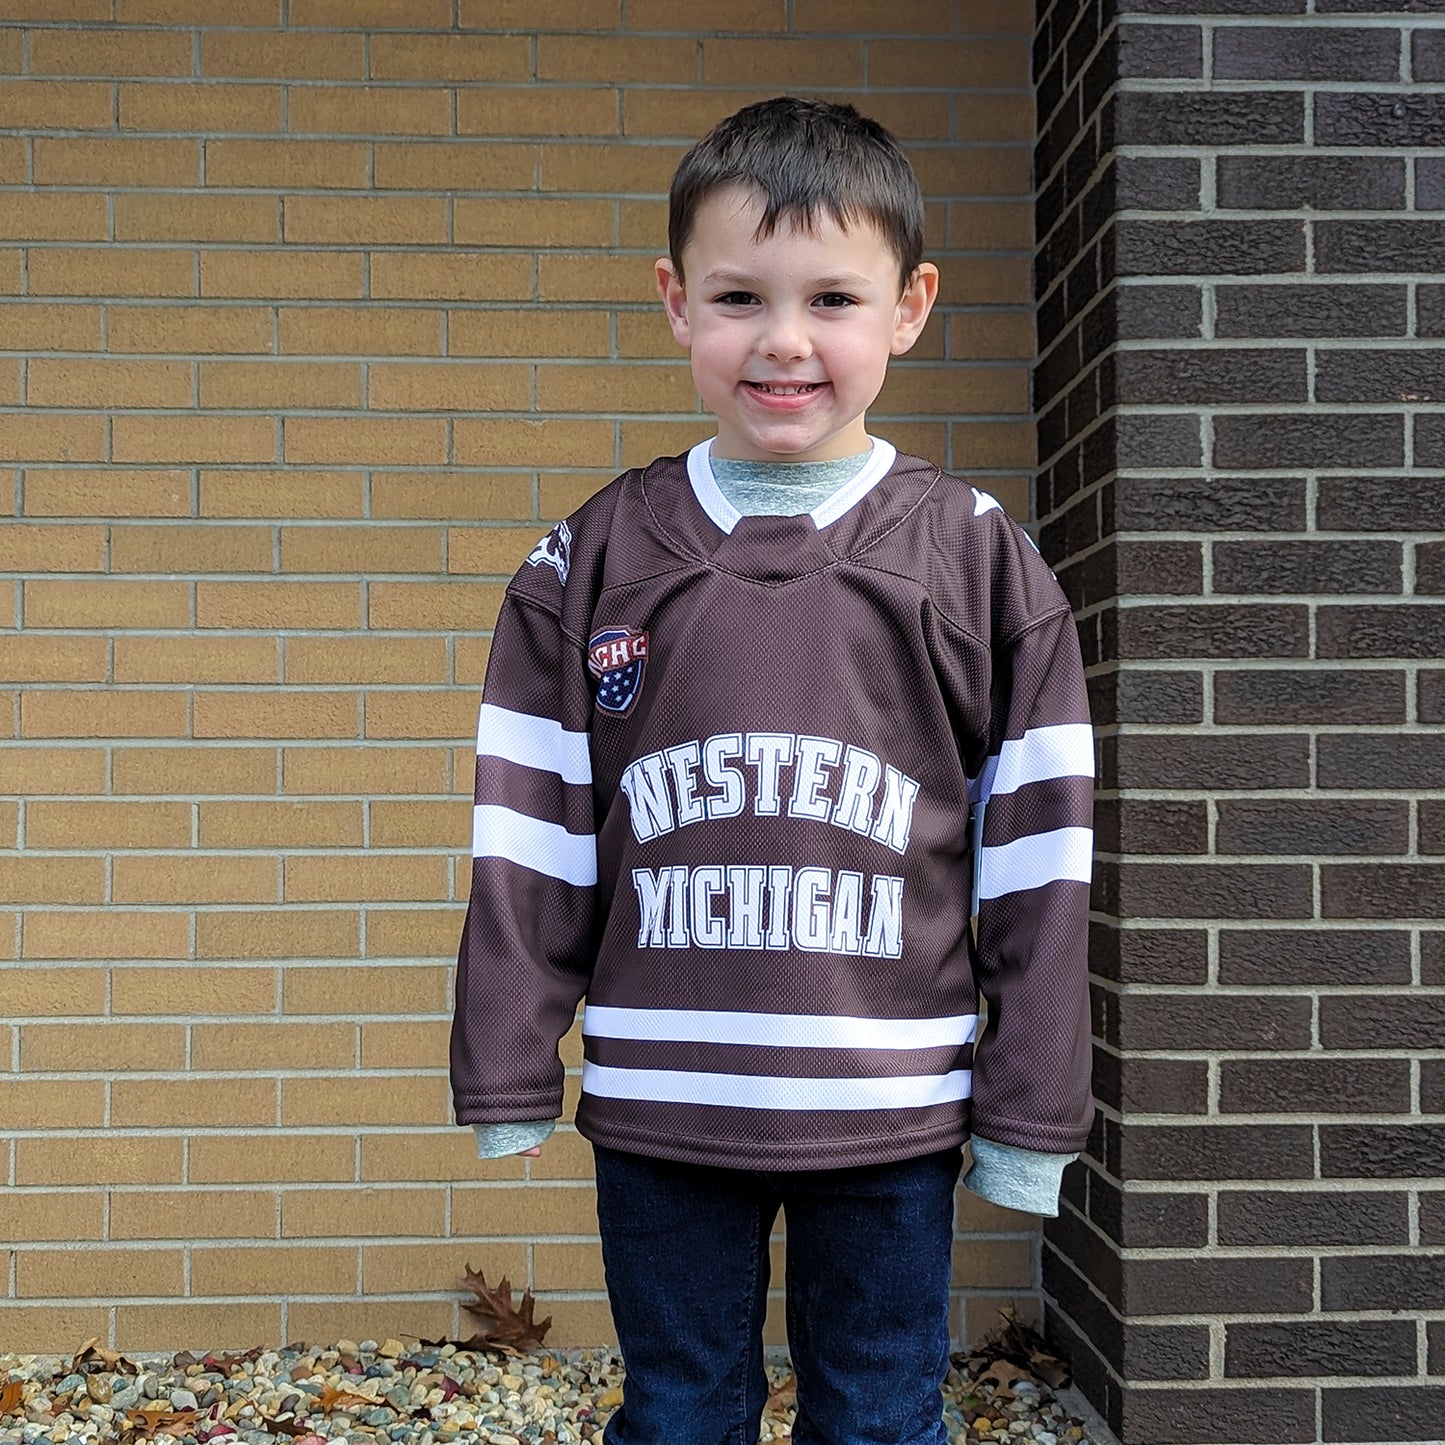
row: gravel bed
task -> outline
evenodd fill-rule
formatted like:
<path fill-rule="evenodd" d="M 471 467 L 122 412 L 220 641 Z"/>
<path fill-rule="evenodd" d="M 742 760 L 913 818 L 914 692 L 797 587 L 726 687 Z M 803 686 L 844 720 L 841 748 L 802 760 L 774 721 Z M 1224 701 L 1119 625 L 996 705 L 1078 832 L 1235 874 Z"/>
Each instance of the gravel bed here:
<path fill-rule="evenodd" d="M 322 1445 L 322 1441 L 395 1442 L 401 1445 L 574 1445 L 587 1440 L 605 1445 L 605 1423 L 622 1399 L 623 1369 L 615 1349 L 546 1349 L 523 1355 L 385 1340 L 252 1350 L 229 1355 L 120 1355 L 89 1342 L 72 1357 L 0 1354 L 0 1445 L 30 1445 L 34 1442 L 220 1442 L 225 1445 Z M 971 1357 L 966 1363 L 986 1378 L 970 1379 L 961 1355 L 946 1382 L 944 1411 L 951 1445 L 988 1441 L 1035 1445 L 1105 1445 L 1082 1420 L 1069 1416 L 1046 1385 L 1015 1379 L 1011 1388 Z M 785 1360 L 768 1365 L 772 1388 L 761 1440 L 788 1440 L 795 1408 L 791 1374 Z"/>

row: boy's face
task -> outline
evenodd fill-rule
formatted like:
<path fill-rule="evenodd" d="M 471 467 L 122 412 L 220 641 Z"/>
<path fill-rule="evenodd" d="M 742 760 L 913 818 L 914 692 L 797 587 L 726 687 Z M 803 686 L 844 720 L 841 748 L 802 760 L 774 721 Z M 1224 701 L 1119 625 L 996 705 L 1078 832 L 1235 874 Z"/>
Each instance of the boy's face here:
<path fill-rule="evenodd" d="M 897 258 L 871 222 L 844 229 L 825 214 L 807 231 L 784 219 L 768 238 L 755 237 L 762 207 L 752 192 L 730 187 L 710 195 L 699 207 L 683 260 L 685 284 L 668 258 L 656 262 L 658 285 L 674 338 L 689 351 L 695 387 L 719 422 L 714 454 L 735 459 L 799 462 L 835 459 L 868 450 L 864 414 L 881 390 L 890 356 L 905 353 L 917 339 L 937 294 L 937 269 L 926 262 L 900 297 Z"/>

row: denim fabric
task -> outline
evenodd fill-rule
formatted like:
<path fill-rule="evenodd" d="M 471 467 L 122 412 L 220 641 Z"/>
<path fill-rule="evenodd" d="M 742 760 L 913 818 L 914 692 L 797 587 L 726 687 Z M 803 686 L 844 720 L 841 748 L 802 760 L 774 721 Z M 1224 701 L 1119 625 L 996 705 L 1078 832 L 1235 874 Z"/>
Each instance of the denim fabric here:
<path fill-rule="evenodd" d="M 941 1390 L 949 1358 L 948 1296 L 955 1188 L 962 1163 L 959 1147 L 892 1164 L 819 1171 L 747 1171 L 683 1164 L 594 1146 L 599 1223 L 608 1291 L 626 1369 L 623 1403 L 606 1427 L 606 1445 L 756 1445 L 767 1394 L 761 1335 L 769 1280 L 768 1237 L 781 1206 L 787 1230 L 787 1332 L 797 1387 L 796 1445 L 945 1445 Z"/>

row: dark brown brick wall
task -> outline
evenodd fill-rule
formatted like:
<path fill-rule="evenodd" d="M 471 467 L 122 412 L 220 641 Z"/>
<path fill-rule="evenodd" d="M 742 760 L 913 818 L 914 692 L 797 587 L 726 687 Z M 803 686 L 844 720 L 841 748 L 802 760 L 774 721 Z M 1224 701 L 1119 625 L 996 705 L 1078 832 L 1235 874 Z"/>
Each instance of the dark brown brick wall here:
<path fill-rule="evenodd" d="M 1076 608 L 1101 746 L 1093 936 L 1096 1126 L 1087 1157 L 1068 1174 L 1062 1216 L 1045 1224 L 1047 1326 L 1124 1445 L 1438 1441 L 1445 1408 L 1445 711 L 1445 288 L 1445 159 L 1445 37 L 1439 0 L 1039 0 L 1036 51 L 1040 463 L 1034 503 L 1041 545 Z"/>

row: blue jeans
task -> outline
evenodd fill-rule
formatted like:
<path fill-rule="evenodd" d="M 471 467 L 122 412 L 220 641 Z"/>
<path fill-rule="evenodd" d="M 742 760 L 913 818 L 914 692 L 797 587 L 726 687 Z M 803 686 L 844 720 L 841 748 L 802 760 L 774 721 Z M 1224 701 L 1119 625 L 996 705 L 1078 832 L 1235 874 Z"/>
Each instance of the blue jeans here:
<path fill-rule="evenodd" d="M 950 1361 L 948 1316 L 954 1193 L 962 1162 L 959 1146 L 897 1163 L 818 1171 L 750 1171 L 683 1164 L 594 1146 L 599 1223 L 608 1292 L 626 1369 L 623 1403 L 606 1427 L 606 1445 L 756 1445 L 768 1392 L 761 1337 L 769 1278 L 768 1236 L 781 1206 L 787 1233 L 786 1325 L 797 1390 L 796 1445 L 946 1445 L 940 1389 Z"/>

